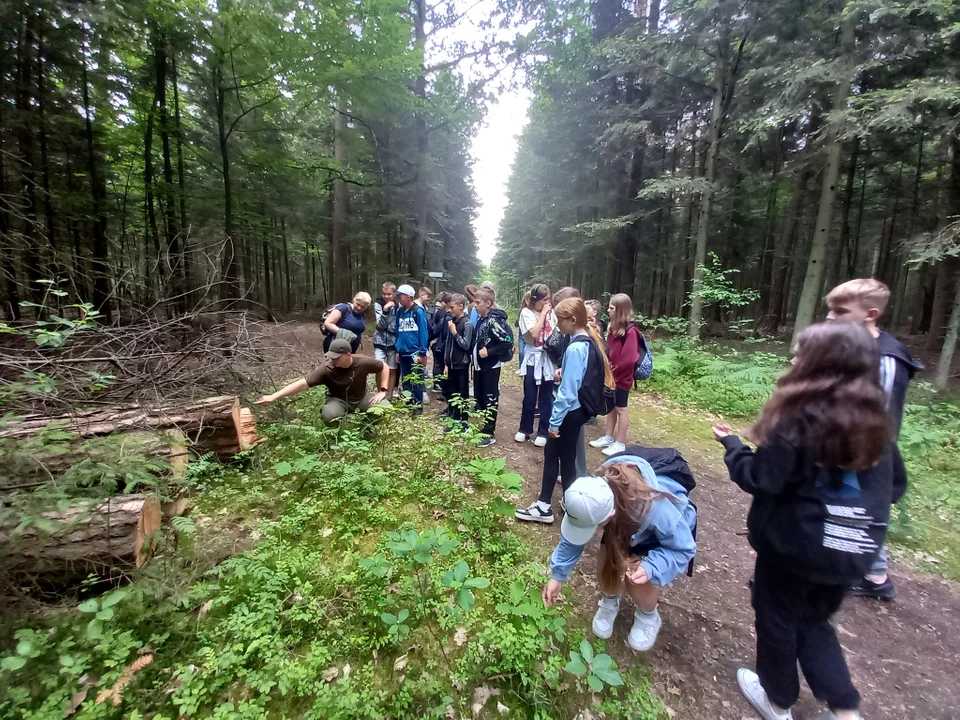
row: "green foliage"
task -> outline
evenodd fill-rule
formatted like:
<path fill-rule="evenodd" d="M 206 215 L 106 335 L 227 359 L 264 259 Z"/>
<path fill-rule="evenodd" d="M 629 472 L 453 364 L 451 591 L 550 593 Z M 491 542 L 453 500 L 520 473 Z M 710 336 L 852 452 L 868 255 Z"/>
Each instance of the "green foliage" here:
<path fill-rule="evenodd" d="M 582 640 L 578 651 L 571 650 L 569 654 L 569 661 L 563 669 L 579 678 L 584 678 L 591 689 L 597 692 L 601 692 L 606 684 L 615 687 L 623 685 L 623 678 L 617 670 L 615 661 L 608 654 L 596 654 L 589 640 Z"/>
<path fill-rule="evenodd" d="M 191 551 L 150 566 L 129 586 L 104 595 L 86 597 L 76 606 L 15 620 L 9 636 L 17 639 L 0 658 L 0 715 L 37 720 L 61 716 L 70 699 L 80 698 L 74 718 L 175 717 L 425 718 L 469 715 L 473 688 L 486 684 L 501 689 L 501 700 L 520 716 L 571 717 L 601 680 L 605 700 L 642 707 L 635 694 L 618 696 L 613 667 L 596 655 L 582 688 L 568 689 L 562 675 L 571 632 L 563 611 L 542 604 L 543 563 L 496 510 L 500 492 L 517 486 L 503 462 L 480 458 L 461 442 L 439 442 L 430 422 L 401 412 L 394 421 L 370 427 L 364 418 L 332 428 L 318 422 L 322 398 L 310 395 L 297 402 L 295 421 L 261 427 L 271 441 L 257 448 L 244 463 L 228 467 L 202 459 L 190 469 L 186 482 L 198 491 L 196 513 L 173 521 L 178 534 L 190 538 Z M 204 547 L 220 533 L 229 532 L 234 515 L 246 516 L 247 549 L 211 566 L 203 564 Z M 119 704 L 93 702 L 98 694 L 113 688 L 131 666 L 130 679 L 121 686 Z M 149 666 L 133 662 L 150 654 Z"/>

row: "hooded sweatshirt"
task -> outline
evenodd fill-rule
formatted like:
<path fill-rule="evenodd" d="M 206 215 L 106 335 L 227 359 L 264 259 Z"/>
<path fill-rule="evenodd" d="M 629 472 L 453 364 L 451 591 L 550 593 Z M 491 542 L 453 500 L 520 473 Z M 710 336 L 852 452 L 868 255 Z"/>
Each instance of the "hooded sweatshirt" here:
<path fill-rule="evenodd" d="M 635 325 L 631 324 L 627 327 L 624 337 L 611 334 L 606 338 L 609 351 L 609 359 L 617 388 L 621 390 L 629 390 L 633 387 L 635 367 L 640 359 L 640 334 Z"/>
<path fill-rule="evenodd" d="M 749 542 L 758 554 L 784 564 L 795 574 L 812 582 L 829 585 L 845 585 L 858 579 L 868 572 L 885 539 L 890 505 L 898 500 L 906 489 L 906 475 L 903 462 L 895 444 L 890 444 L 878 464 L 869 469 L 856 472 L 818 466 L 807 451 L 774 430 L 766 442 L 753 451 L 733 435 L 724 438 L 725 460 L 732 480 L 753 497 L 747 520 Z"/>
<path fill-rule="evenodd" d="M 651 583 L 658 586 L 667 585 L 684 572 L 696 553 L 696 544 L 693 534 L 697 519 L 696 507 L 689 501 L 686 488 L 668 477 L 656 474 L 650 464 L 640 456 L 620 455 L 605 462 L 604 467 L 618 463 L 633 464 L 639 469 L 649 487 L 671 494 L 672 498 L 662 498 L 653 502 L 647 515 L 633 533 L 630 542 L 631 547 L 642 546 L 650 547 L 641 563 Z M 566 582 L 570 573 L 581 555 L 585 546 L 574 545 L 561 536 L 560 541 L 551 558 L 551 577 L 560 582 Z"/>
<path fill-rule="evenodd" d="M 374 304 L 376 323 L 376 328 L 373 337 L 373 343 L 374 347 L 384 350 L 391 350 L 395 348 L 396 342 L 396 313 L 398 305 L 395 301 L 389 311 L 384 312 L 383 308 L 386 303 L 382 297 L 378 297 Z"/>
<path fill-rule="evenodd" d="M 513 334 L 509 324 L 506 312 L 498 307 L 493 307 L 486 316 L 478 316 L 478 323 L 475 327 L 474 360 L 475 369 L 483 371 L 498 367 L 501 363 L 510 359 L 513 347 Z M 485 358 L 479 357 L 479 351 L 485 348 L 489 355 Z"/>
<path fill-rule="evenodd" d="M 403 356 L 411 356 L 415 355 L 426 356 L 429 339 L 429 327 L 426 315 L 422 307 L 415 303 L 408 309 L 398 306 L 396 316 L 396 351 Z"/>
<path fill-rule="evenodd" d="M 909 382 L 917 371 L 923 369 L 923 365 L 912 358 L 908 350 L 901 342 L 885 331 L 880 331 L 877 341 L 880 356 L 880 380 L 886 396 L 886 406 L 892 422 L 892 436 L 895 441 L 899 436 L 904 411 L 905 399 Z"/>

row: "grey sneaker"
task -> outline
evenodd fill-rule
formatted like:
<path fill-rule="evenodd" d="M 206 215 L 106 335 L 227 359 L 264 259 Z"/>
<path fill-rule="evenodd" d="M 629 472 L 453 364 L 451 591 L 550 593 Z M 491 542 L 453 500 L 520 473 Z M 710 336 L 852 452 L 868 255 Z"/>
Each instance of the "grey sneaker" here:
<path fill-rule="evenodd" d="M 619 612 L 620 606 L 619 597 L 615 597 L 603 596 L 598 603 L 598 609 L 593 619 L 592 626 L 593 631 L 596 636 L 603 639 L 608 639 L 613 635 L 614 623 Z"/>
<path fill-rule="evenodd" d="M 634 617 L 634 623 L 628 636 L 628 644 L 634 650 L 640 652 L 647 652 L 654 646 L 662 624 L 662 619 L 657 609 L 650 615 L 637 610 Z"/>
<path fill-rule="evenodd" d="M 746 668 L 740 668 L 737 673 L 737 683 L 744 696 L 759 713 L 764 720 L 793 720 L 792 712 L 788 708 L 784 713 L 776 712 L 773 708 L 762 686 L 756 673 Z"/>

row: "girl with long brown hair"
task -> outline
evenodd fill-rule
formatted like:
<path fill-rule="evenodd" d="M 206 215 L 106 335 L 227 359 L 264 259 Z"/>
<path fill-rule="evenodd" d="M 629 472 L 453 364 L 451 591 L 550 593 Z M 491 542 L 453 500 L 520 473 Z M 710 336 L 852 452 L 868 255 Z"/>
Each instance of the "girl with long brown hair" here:
<path fill-rule="evenodd" d="M 889 420 L 879 379 L 879 358 L 875 338 L 861 325 L 842 321 L 812 325 L 799 335 L 794 363 L 783 376 L 748 435 L 758 445 L 755 452 L 747 447 L 724 425 L 714 425 L 714 437 L 725 446 L 725 460 L 733 481 L 754 497 L 747 520 L 750 545 L 757 551 L 753 595 L 757 641 L 756 672 L 743 668 L 736 675 L 741 691 L 766 720 L 791 720 L 790 708 L 799 696 L 798 660 L 814 696 L 828 705 L 830 716 L 839 720 L 857 720 L 860 697 L 852 682 L 842 649 L 828 618 L 840 607 L 847 587 L 868 571 L 885 538 L 890 504 L 900 498 L 906 486 L 905 468 L 895 445 L 890 442 Z"/>
<path fill-rule="evenodd" d="M 667 475 L 657 475 L 645 458 L 628 454 L 615 457 L 603 464 L 603 477 L 578 478 L 564 493 L 565 516 L 561 524 L 561 539 L 551 558 L 551 578 L 544 587 L 542 597 L 547 606 L 553 603 L 597 527 L 605 527 L 597 563 L 598 581 L 603 594 L 592 625 L 595 635 L 605 639 L 612 637 L 615 620 L 619 612 L 621 590 L 623 586 L 636 607 L 633 625 L 628 636 L 628 644 L 636 651 L 648 651 L 654 645 L 662 623 L 657 607 L 661 589 L 685 571 L 697 551 L 693 533 L 696 524 L 696 509 L 689 501 L 685 487 Z"/>
<path fill-rule="evenodd" d="M 615 410 L 607 415 L 605 434 L 596 440 L 590 442 L 591 447 L 602 448 L 605 455 L 611 456 L 624 451 L 629 422 L 628 400 L 630 390 L 633 386 L 635 366 L 640 359 L 641 335 L 634 322 L 634 315 L 631 298 L 623 292 L 612 296 L 609 301 L 608 310 L 610 321 L 607 339 L 610 361 L 616 383 L 615 398 Z"/>
<path fill-rule="evenodd" d="M 581 389 L 588 389 L 598 374 L 602 374 L 604 387 L 612 389 L 615 383 L 603 343 L 596 329 L 588 327 L 586 308 L 582 299 L 577 297 L 564 300 L 555 308 L 557 325 L 561 332 L 571 337 L 563 356 L 562 376 L 549 421 L 549 436 L 545 447 L 541 493 L 539 499 L 526 508 L 517 508 L 515 515 L 520 520 L 551 524 L 554 519 L 552 508 L 552 495 L 559 473 L 564 490 L 576 479 L 576 456 L 579 433 L 591 415 L 581 404 Z"/>

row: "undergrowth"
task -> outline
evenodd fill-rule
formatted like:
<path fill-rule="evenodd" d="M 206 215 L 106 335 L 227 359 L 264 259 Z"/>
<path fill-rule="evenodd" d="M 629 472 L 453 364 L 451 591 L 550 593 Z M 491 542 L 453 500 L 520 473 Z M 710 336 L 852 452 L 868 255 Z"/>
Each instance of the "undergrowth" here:
<path fill-rule="evenodd" d="M 180 519 L 160 553 L 133 581 L 106 594 L 82 593 L 75 599 L 4 619 L 0 685 L 0 718 L 151 718 L 202 717 L 239 719 L 267 717 L 338 718 L 573 717 L 590 706 L 611 716 L 656 720 L 665 710 L 637 670 L 623 671 L 579 629 L 568 625 L 565 610 L 545 607 L 540 599 L 546 564 L 504 522 L 512 507 L 501 495 L 519 490 L 519 478 L 499 459 L 484 459 L 454 437 L 443 438 L 429 420 L 390 410 L 387 418 L 357 417 L 339 429 L 319 425 L 321 395 L 299 399 L 297 416 L 263 428 L 270 441 L 229 467 L 204 460 L 192 464 L 187 480 L 196 504 L 190 517 Z M 230 534 L 244 551 L 223 560 L 217 549 Z"/>
<path fill-rule="evenodd" d="M 914 559 L 954 578 L 960 578 L 960 402 L 939 397 L 929 383 L 913 381 L 898 444 L 907 466 L 909 486 L 905 498 L 894 508 L 889 535 L 891 541 L 909 549 Z M 650 380 L 642 384 L 643 389 L 662 395 L 679 404 L 695 407 L 747 425 L 753 420 L 773 390 L 776 380 L 786 367 L 788 360 L 785 345 L 768 341 L 760 351 L 716 344 L 693 348 L 684 338 L 669 341 L 654 343 L 655 370 Z"/>

